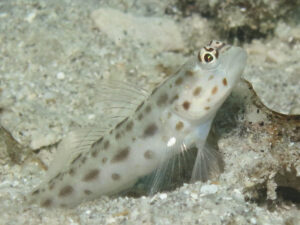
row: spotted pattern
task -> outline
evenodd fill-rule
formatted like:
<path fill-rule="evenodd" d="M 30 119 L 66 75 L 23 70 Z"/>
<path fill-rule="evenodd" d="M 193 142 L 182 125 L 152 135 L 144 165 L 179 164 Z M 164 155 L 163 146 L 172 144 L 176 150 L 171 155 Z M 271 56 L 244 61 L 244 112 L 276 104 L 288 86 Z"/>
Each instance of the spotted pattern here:
<path fill-rule="evenodd" d="M 177 132 L 178 131 L 182 129 L 184 126 L 183 122 L 179 121 L 178 123 L 177 121 L 176 127 Z"/>
<path fill-rule="evenodd" d="M 151 111 L 152 110 L 150 105 L 148 105 L 147 107 L 146 105 L 145 111 L 146 113 L 150 113 Z"/>
<path fill-rule="evenodd" d="M 185 74 L 187 76 L 193 76 L 194 74 L 194 72 L 190 70 L 187 70 Z"/>
<path fill-rule="evenodd" d="M 71 168 L 68 173 L 70 174 L 68 175 L 74 176 L 75 174 L 75 169 L 73 168 Z"/>
<path fill-rule="evenodd" d="M 149 159 L 153 159 L 154 157 L 154 152 L 150 150 L 147 150 L 144 154 L 144 158 Z"/>
<path fill-rule="evenodd" d="M 116 133 L 115 138 L 118 139 L 122 136 L 121 135 L 120 133 Z"/>
<path fill-rule="evenodd" d="M 143 116 L 143 114 L 139 114 L 137 118 L 139 119 L 137 120 L 142 120 Z"/>
<path fill-rule="evenodd" d="M 214 86 L 211 93 L 213 94 L 213 95 L 217 93 L 218 89 L 218 87 L 216 86 Z"/>
<path fill-rule="evenodd" d="M 52 200 L 48 198 L 49 199 L 44 200 L 41 204 L 42 207 L 46 207 L 46 208 L 51 206 L 52 204 Z"/>
<path fill-rule="evenodd" d="M 126 125 L 126 129 L 127 131 L 131 131 L 133 127 L 133 122 L 132 121 L 128 122 L 128 124 Z"/>
<path fill-rule="evenodd" d="M 68 185 L 64 187 L 60 190 L 59 195 L 60 197 L 64 197 L 72 194 L 74 190 L 72 186 Z"/>
<path fill-rule="evenodd" d="M 104 143 L 103 148 L 105 150 L 107 150 L 110 144 L 110 143 L 107 139 Z"/>
<path fill-rule="evenodd" d="M 160 95 L 157 101 L 157 105 L 159 106 L 163 106 L 167 101 L 168 100 L 168 96 L 165 92 L 164 94 Z"/>
<path fill-rule="evenodd" d="M 111 177 L 112 177 L 113 180 L 120 180 L 120 175 L 117 173 L 113 173 Z"/>
<path fill-rule="evenodd" d="M 206 105 L 205 110 L 209 110 L 210 108 L 211 107 L 207 106 Z"/>
<path fill-rule="evenodd" d="M 124 160 L 128 157 L 129 153 L 129 147 L 126 147 L 120 150 L 119 151 L 112 159 L 111 162 L 114 163 L 119 162 Z"/>
<path fill-rule="evenodd" d="M 228 85 L 227 79 L 225 77 L 222 81 L 223 85 L 226 86 Z"/>
<path fill-rule="evenodd" d="M 180 77 L 175 81 L 175 85 L 179 86 L 180 85 L 183 83 L 183 79 Z"/>
<path fill-rule="evenodd" d="M 94 169 L 90 171 L 83 177 L 83 181 L 87 182 L 97 179 L 100 173 L 100 170 L 98 169 Z"/>
<path fill-rule="evenodd" d="M 182 105 L 185 110 L 188 110 L 190 107 L 190 102 L 186 101 L 184 101 Z"/>
<path fill-rule="evenodd" d="M 194 97 L 195 96 L 198 96 L 199 95 L 201 91 L 201 86 L 200 88 L 199 86 L 195 88 L 193 92 Z"/>
<path fill-rule="evenodd" d="M 155 123 L 151 123 L 153 124 L 148 125 L 144 131 L 144 137 L 149 137 L 154 135 L 158 129 L 157 125 Z"/>

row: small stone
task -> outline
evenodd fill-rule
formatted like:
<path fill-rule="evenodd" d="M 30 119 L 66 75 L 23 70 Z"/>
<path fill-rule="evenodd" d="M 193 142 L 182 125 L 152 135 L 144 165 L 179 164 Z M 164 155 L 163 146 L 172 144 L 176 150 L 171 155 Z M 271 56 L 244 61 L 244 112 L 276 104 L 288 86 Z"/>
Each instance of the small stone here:
<path fill-rule="evenodd" d="M 206 195 L 215 194 L 218 190 L 218 186 L 213 184 L 205 184 L 207 185 L 203 185 L 200 190 L 202 196 Z"/>
<path fill-rule="evenodd" d="M 165 193 L 163 193 L 159 195 L 159 197 L 162 201 L 163 200 L 167 198 L 167 194 Z"/>
<path fill-rule="evenodd" d="M 62 72 L 58 72 L 56 76 L 57 78 L 57 79 L 61 80 L 65 79 L 65 74 Z"/>

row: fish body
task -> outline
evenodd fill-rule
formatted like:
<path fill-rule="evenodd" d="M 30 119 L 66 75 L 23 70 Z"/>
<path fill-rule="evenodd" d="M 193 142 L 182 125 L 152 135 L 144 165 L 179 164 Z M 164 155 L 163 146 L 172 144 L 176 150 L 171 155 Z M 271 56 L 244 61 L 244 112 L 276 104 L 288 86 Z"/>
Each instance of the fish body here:
<path fill-rule="evenodd" d="M 192 147 L 198 147 L 198 153 L 196 161 L 203 161 L 202 152 L 213 119 L 217 111 L 228 96 L 240 77 L 246 64 L 247 53 L 241 48 L 227 45 L 219 41 L 212 41 L 204 47 L 186 63 L 181 67 L 179 71 L 156 87 L 148 97 L 138 105 L 134 112 L 102 135 L 92 139 L 85 151 L 80 151 L 69 160 L 63 168 L 44 182 L 34 191 L 30 194 L 32 200 L 44 207 L 61 206 L 73 206 L 83 201 L 97 198 L 102 195 L 113 195 L 134 185 L 139 178 L 149 174 L 162 165 L 173 156 Z M 71 147 L 66 140 L 63 148 Z M 90 132 L 85 132 L 86 137 L 92 136 Z M 194 174 L 202 172 L 196 170 Z M 196 166 L 194 170 L 201 169 Z"/>

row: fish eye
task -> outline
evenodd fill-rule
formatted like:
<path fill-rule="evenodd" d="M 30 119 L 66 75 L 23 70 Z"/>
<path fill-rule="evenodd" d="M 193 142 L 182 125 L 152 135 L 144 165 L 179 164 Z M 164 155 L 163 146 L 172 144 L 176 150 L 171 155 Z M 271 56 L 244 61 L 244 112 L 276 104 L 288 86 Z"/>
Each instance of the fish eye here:
<path fill-rule="evenodd" d="M 204 56 L 204 61 L 207 63 L 211 62 L 211 60 L 212 62 L 214 57 L 209 53 L 206 53 Z"/>

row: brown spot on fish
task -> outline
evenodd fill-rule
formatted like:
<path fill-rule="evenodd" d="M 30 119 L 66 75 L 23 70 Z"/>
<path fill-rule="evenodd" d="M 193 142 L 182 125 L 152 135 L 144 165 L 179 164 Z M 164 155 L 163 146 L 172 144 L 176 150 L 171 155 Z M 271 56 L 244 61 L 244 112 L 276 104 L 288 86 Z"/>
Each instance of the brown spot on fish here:
<path fill-rule="evenodd" d="M 160 106 L 164 105 L 167 101 L 168 100 L 168 96 L 165 92 L 164 94 L 160 95 L 157 101 L 157 105 Z"/>
<path fill-rule="evenodd" d="M 177 131 L 181 130 L 184 126 L 183 122 L 179 121 L 176 125 L 176 129 Z"/>
<path fill-rule="evenodd" d="M 183 80 L 180 76 L 175 82 L 175 83 L 177 86 L 182 84 L 183 82 Z"/>
<path fill-rule="evenodd" d="M 146 113 L 150 113 L 151 111 L 152 110 L 150 105 L 148 105 L 147 107 L 146 105 L 145 111 Z"/>
<path fill-rule="evenodd" d="M 225 77 L 222 81 L 223 85 L 226 86 L 228 85 L 227 80 Z"/>
<path fill-rule="evenodd" d="M 176 95 L 171 98 L 170 103 L 171 104 L 180 97 L 176 94 Z"/>
<path fill-rule="evenodd" d="M 53 190 L 55 185 L 54 181 L 53 183 L 49 184 L 48 188 L 50 189 L 48 190 Z"/>
<path fill-rule="evenodd" d="M 217 93 L 218 89 L 218 87 L 217 86 L 213 86 L 215 87 L 213 88 L 211 93 L 213 94 L 213 95 Z"/>
<path fill-rule="evenodd" d="M 126 126 L 126 130 L 128 131 L 132 130 L 133 126 L 133 122 L 131 120 Z"/>
<path fill-rule="evenodd" d="M 138 120 L 142 120 L 143 116 L 143 114 L 139 114 L 138 116 Z"/>
<path fill-rule="evenodd" d="M 124 160 L 128 157 L 129 153 L 129 147 L 126 147 L 120 150 L 119 151 L 112 159 L 111 162 L 114 163 L 119 162 Z"/>
<path fill-rule="evenodd" d="M 144 131 L 144 137 L 146 137 L 153 136 L 156 132 L 158 128 L 155 123 L 151 123 L 153 124 L 148 125 Z"/>
<path fill-rule="evenodd" d="M 150 150 L 148 150 L 144 153 L 144 157 L 147 159 L 153 159 L 154 157 L 154 152 Z"/>
<path fill-rule="evenodd" d="M 36 195 L 39 194 L 40 190 L 38 189 L 34 191 L 33 190 L 32 195 Z"/>
<path fill-rule="evenodd" d="M 42 207 L 46 207 L 46 208 L 51 206 L 52 204 L 52 200 L 48 198 L 49 199 L 44 200 L 41 204 Z"/>
<path fill-rule="evenodd" d="M 193 92 L 194 97 L 195 96 L 198 96 L 199 95 L 201 91 L 201 86 L 200 88 L 199 86 L 195 88 Z"/>
<path fill-rule="evenodd" d="M 107 139 L 104 143 L 103 147 L 105 150 L 109 147 L 110 143 Z"/>
<path fill-rule="evenodd" d="M 115 138 L 118 139 L 121 137 L 120 133 L 116 133 Z"/>
<path fill-rule="evenodd" d="M 75 172 L 74 168 L 71 168 L 68 173 L 72 176 L 76 175 L 75 174 Z"/>
<path fill-rule="evenodd" d="M 88 182 L 94 180 L 99 176 L 100 170 L 98 169 L 94 169 L 90 171 L 84 176 L 83 181 Z"/>
<path fill-rule="evenodd" d="M 84 190 L 84 193 L 87 195 L 89 195 L 93 193 L 89 190 Z"/>
<path fill-rule="evenodd" d="M 64 197 L 69 195 L 73 193 L 74 190 L 72 186 L 68 185 L 64 187 L 60 190 L 59 195 L 59 196 Z"/>
<path fill-rule="evenodd" d="M 209 80 L 211 80 L 215 77 L 212 75 L 210 75 L 208 79 Z"/>
<path fill-rule="evenodd" d="M 190 70 L 187 70 L 185 74 L 187 76 L 193 76 L 194 74 L 194 72 Z M 201 63 L 201 58 L 199 59 L 200 61 Z"/>
<path fill-rule="evenodd" d="M 208 106 L 204 108 L 206 109 L 204 110 L 209 110 L 211 108 Z"/>
<path fill-rule="evenodd" d="M 112 177 L 113 180 L 119 180 L 120 179 L 120 175 L 116 173 L 113 173 L 111 177 Z"/>
<path fill-rule="evenodd" d="M 91 155 L 95 158 L 98 156 L 99 150 L 100 149 L 95 149 L 92 153 Z"/>
<path fill-rule="evenodd" d="M 185 102 L 184 101 L 182 105 L 185 110 L 188 110 L 190 107 L 190 102 L 186 101 Z"/>

